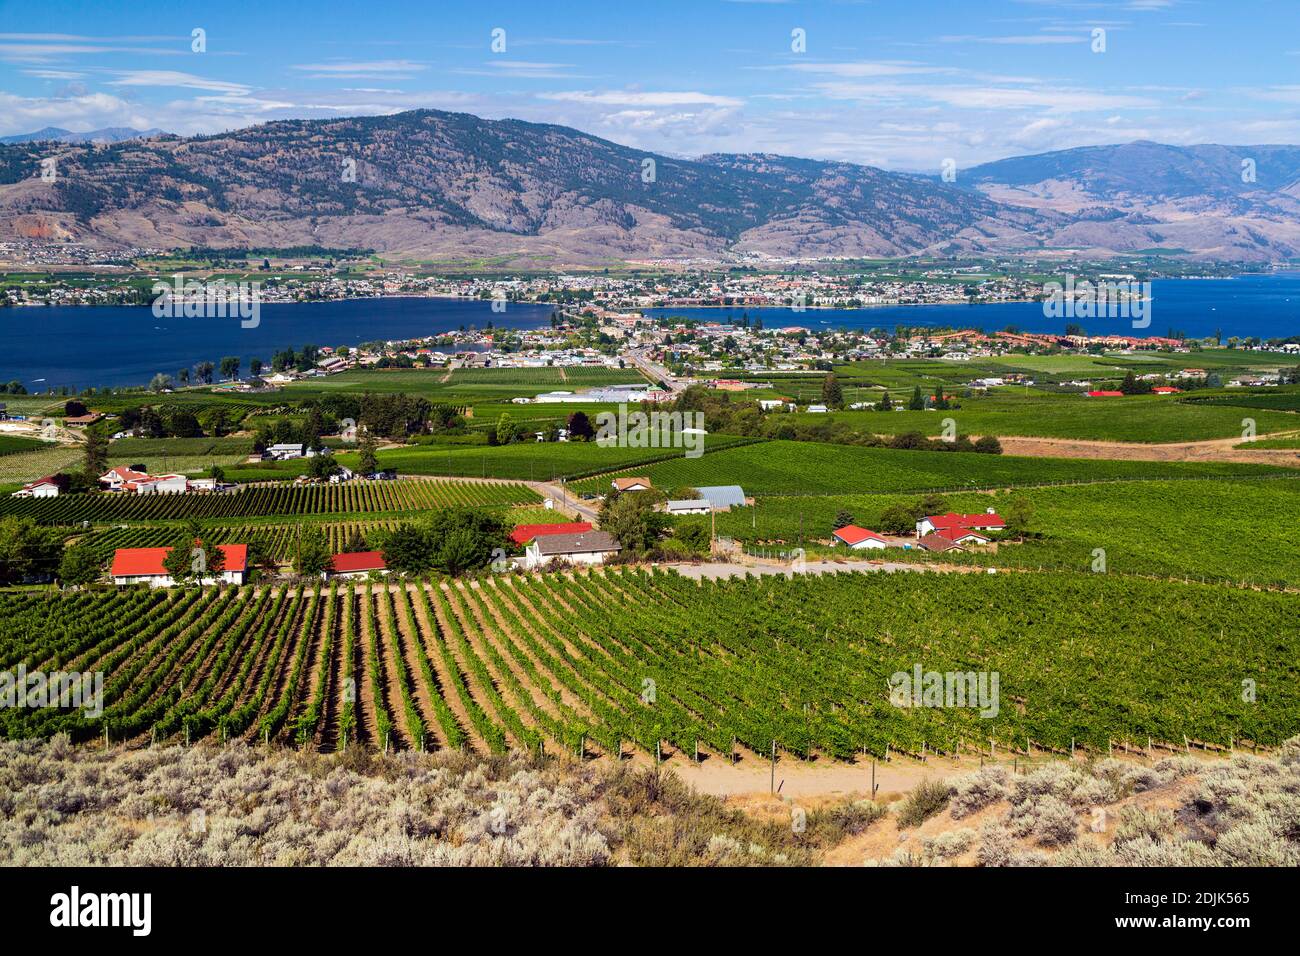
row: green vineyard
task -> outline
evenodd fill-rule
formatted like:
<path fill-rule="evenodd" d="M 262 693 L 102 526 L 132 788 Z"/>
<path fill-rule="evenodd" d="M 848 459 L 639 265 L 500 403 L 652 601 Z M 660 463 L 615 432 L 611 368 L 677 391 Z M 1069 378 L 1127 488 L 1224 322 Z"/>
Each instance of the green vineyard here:
<path fill-rule="evenodd" d="M 750 758 L 776 747 L 800 758 L 852 759 L 855 755 L 1036 748 L 1105 750 L 1112 741 L 1274 745 L 1300 730 L 1300 646 L 1294 596 L 1221 587 L 1063 574 L 960 575 L 876 574 L 730 580 L 701 584 L 673 573 L 626 571 L 543 577 L 500 576 L 480 584 L 92 592 L 55 595 L 8 593 L 0 596 L 0 670 L 102 672 L 103 714 L 47 707 L 0 708 L 0 732 L 9 737 L 45 737 L 64 730 L 78 740 L 255 739 L 332 751 L 355 741 L 374 748 L 508 750 L 547 747 L 605 755 L 629 752 Z M 919 666 L 924 672 L 996 672 L 1001 684 L 990 715 L 972 706 L 895 706 L 888 681 Z"/>
<path fill-rule="evenodd" d="M 43 524 L 64 525 L 91 522 L 237 518 L 412 511 L 458 506 L 505 506 L 533 504 L 542 499 L 523 484 L 499 484 L 400 480 L 355 482 L 335 485 L 282 485 L 245 487 L 234 492 L 140 495 L 104 493 L 69 495 L 54 498 L 0 499 L 0 516 L 27 517 Z"/>
<path fill-rule="evenodd" d="M 205 526 L 205 539 L 212 545 L 261 543 L 267 555 L 278 562 L 287 562 L 292 558 L 301 525 L 297 523 Z M 79 537 L 79 541 L 90 548 L 100 562 L 106 562 L 117 548 L 163 547 L 175 544 L 176 526 L 110 526 Z M 404 519 L 392 518 L 387 520 L 328 522 L 313 522 L 308 526 L 320 530 L 332 553 L 341 553 L 357 537 L 369 540 L 372 534 L 392 531 L 400 526 Z"/>

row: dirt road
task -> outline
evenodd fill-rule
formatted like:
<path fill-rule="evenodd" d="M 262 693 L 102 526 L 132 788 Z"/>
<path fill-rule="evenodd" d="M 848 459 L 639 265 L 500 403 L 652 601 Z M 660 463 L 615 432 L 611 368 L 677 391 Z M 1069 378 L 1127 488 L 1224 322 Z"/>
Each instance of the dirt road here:
<path fill-rule="evenodd" d="M 1239 437 L 1196 442 L 1153 444 L 1024 437 L 1001 437 L 1000 441 L 1004 454 L 1018 456 L 1174 462 L 1219 462 L 1264 464 L 1300 468 L 1300 451 L 1285 449 L 1258 449 L 1236 448 L 1243 440 Z"/>

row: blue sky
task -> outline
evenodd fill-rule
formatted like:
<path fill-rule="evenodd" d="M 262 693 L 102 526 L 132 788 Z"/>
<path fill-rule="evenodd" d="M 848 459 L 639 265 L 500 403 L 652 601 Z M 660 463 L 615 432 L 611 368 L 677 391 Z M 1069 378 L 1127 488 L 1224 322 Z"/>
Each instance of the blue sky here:
<path fill-rule="evenodd" d="M 861 162 L 888 168 L 933 171 L 949 156 L 962 166 L 1010 155 L 1141 138 L 1174 143 L 1300 143 L 1300 4 L 1294 0 L 876 0 L 869 2 L 746 0 L 543 2 L 175 2 L 88 3 L 0 0 L 0 135 L 53 125 L 80 131 L 107 126 L 157 127 L 184 134 L 215 132 L 280 118 L 386 113 L 426 107 L 568 125 L 638 148 L 679 155 L 757 151 Z M 206 52 L 191 51 L 193 29 L 206 31 Z M 504 30 L 504 50 L 491 49 L 496 29 Z M 1096 30 L 1104 31 L 1105 52 L 1094 52 Z M 806 48 L 793 49 L 800 29 Z"/>

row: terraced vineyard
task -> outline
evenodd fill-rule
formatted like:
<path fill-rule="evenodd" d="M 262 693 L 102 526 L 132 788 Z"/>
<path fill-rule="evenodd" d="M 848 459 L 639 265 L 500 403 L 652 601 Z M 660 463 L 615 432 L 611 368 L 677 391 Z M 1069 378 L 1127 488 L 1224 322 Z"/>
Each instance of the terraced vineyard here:
<path fill-rule="evenodd" d="M 628 571 L 539 578 L 497 577 L 480 586 L 434 585 L 99 592 L 59 595 L 0 594 L 0 669 L 103 671 L 105 694 L 103 715 L 35 708 L 0 710 L 0 731 L 9 736 L 47 736 L 63 729 L 78 739 L 147 740 L 245 737 L 330 750 L 352 741 L 378 748 L 469 748 L 484 752 L 545 747 L 609 755 L 634 747 L 648 754 L 754 757 L 775 745 L 792 756 L 849 759 L 860 753 L 1085 747 L 1103 753 L 1112 741 L 1273 745 L 1300 729 L 1300 645 L 1294 595 L 1058 573 L 1006 576 L 881 574 L 696 583 L 675 574 Z M 925 671 L 995 671 L 1001 680 L 996 715 L 982 717 L 975 707 L 897 707 L 889 701 L 889 676 L 918 666 Z M 1257 696 L 1243 701 L 1243 680 L 1253 681 Z"/>
<path fill-rule="evenodd" d="M 288 485 L 247 487 L 225 494 L 195 493 L 144 496 L 106 493 L 68 495 L 50 499 L 0 499 L 0 515 L 15 515 L 31 518 L 43 524 L 75 524 L 83 522 L 139 521 L 331 514 L 414 511 L 453 506 L 505 506 L 536 503 L 541 498 L 525 485 L 403 480 L 356 482 L 339 485 Z"/>
<path fill-rule="evenodd" d="M 272 558 L 279 562 L 287 562 L 293 556 L 299 524 L 256 524 L 212 526 L 205 528 L 205 538 L 210 544 L 245 543 L 260 542 Z M 107 561 L 116 548 L 160 547 L 175 544 L 176 527 L 144 525 L 111 527 L 92 532 L 82 538 L 101 561 Z M 337 553 L 346 550 L 348 542 L 356 535 L 366 539 L 375 533 L 392 530 L 402 524 L 402 519 L 395 518 L 387 520 L 332 522 L 310 524 L 322 532 L 331 551 Z"/>

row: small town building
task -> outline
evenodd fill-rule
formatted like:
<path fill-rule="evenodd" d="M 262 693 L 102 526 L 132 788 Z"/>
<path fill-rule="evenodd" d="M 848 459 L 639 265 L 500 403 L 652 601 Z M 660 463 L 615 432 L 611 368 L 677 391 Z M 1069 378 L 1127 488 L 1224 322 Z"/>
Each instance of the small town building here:
<path fill-rule="evenodd" d="M 110 575 L 115 585 L 147 584 L 152 587 L 170 587 L 175 583 L 163 564 L 172 549 L 168 547 L 149 548 L 123 548 L 115 550 L 110 570 Z M 248 545 L 244 544 L 224 544 L 216 546 L 223 556 L 223 566 L 221 571 L 213 575 L 202 577 L 200 583 L 210 585 L 219 583 L 241 585 L 246 582 Z"/>
<path fill-rule="evenodd" d="M 652 486 L 650 478 L 642 476 L 616 478 L 612 480 L 612 487 L 617 491 L 621 492 L 650 490 Z"/>
<path fill-rule="evenodd" d="M 40 498 L 57 497 L 60 492 L 60 486 L 56 476 L 46 476 L 23 485 L 21 489 L 12 493 L 11 497 L 28 498 Z"/>
<path fill-rule="evenodd" d="M 576 564 L 598 565 L 622 551 L 622 545 L 607 531 L 590 531 L 583 533 L 536 536 L 526 549 L 525 568 L 534 569 L 558 560 Z"/>
<path fill-rule="evenodd" d="M 332 557 L 331 569 L 328 573 L 329 577 L 348 579 L 368 577 L 372 573 L 387 575 L 388 569 L 382 551 L 365 551 L 337 554 Z"/>
<path fill-rule="evenodd" d="M 833 536 L 837 542 L 855 550 L 874 549 L 883 549 L 889 546 L 889 542 L 881 535 L 871 530 L 854 525 L 848 525 L 834 531 Z"/>
<path fill-rule="evenodd" d="M 539 536 L 563 534 L 579 534 L 592 531 L 593 527 L 589 522 L 565 522 L 548 524 L 524 524 L 516 526 L 511 533 L 510 538 L 516 545 L 524 546 Z"/>
<path fill-rule="evenodd" d="M 703 499 L 679 499 L 666 501 L 665 509 L 669 514 L 675 515 L 709 514 L 711 510 L 710 503 Z"/>
<path fill-rule="evenodd" d="M 950 512 L 943 515 L 927 516 L 916 523 L 916 533 L 918 538 L 943 529 L 1003 530 L 1006 526 L 1004 520 L 992 509 L 988 509 L 985 513 L 961 514 Z"/>

